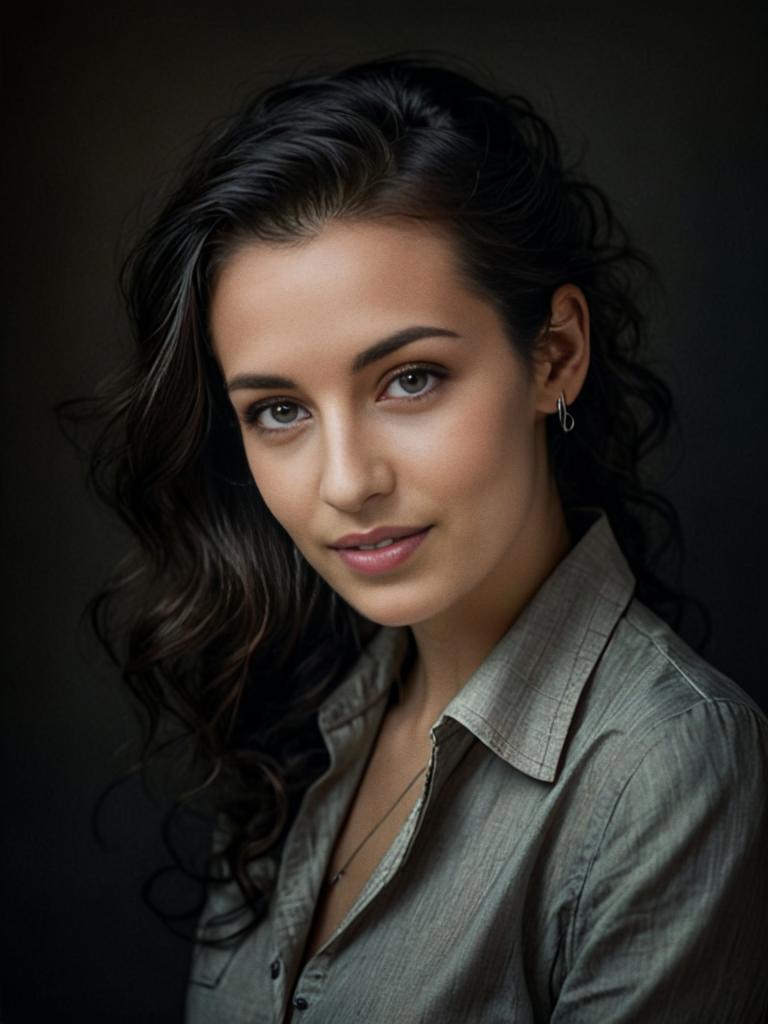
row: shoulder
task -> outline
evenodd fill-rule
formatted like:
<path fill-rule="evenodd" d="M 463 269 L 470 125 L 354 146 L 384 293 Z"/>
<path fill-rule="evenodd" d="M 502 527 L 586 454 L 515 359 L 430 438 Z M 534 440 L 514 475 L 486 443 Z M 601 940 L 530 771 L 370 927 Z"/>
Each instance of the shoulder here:
<path fill-rule="evenodd" d="M 667 624 L 641 603 L 633 599 L 617 625 L 584 692 L 566 762 L 569 775 L 588 781 L 592 848 L 595 853 L 611 831 L 625 829 L 627 820 L 653 822 L 658 842 L 698 815 L 701 822 L 717 807 L 723 822 L 750 818 L 750 829 L 765 830 L 768 787 L 768 718 L 743 689 L 689 647 Z"/>
<path fill-rule="evenodd" d="M 573 912 L 566 942 L 566 976 L 558 1005 L 563 1020 L 591 1020 L 602 998 L 607 1004 L 603 1019 L 695 1021 L 710 1008 L 718 1020 L 757 1020 L 757 1008 L 768 995 L 763 964 L 768 942 L 768 876 L 764 868 L 768 852 L 768 720 L 748 695 L 734 682 L 701 657 L 650 610 L 633 600 L 619 621 L 586 689 L 566 771 L 581 797 L 574 811 L 580 842 L 572 844 Z M 612 994 L 598 980 L 613 979 Z"/>
<path fill-rule="evenodd" d="M 640 750 L 653 744 L 663 735 L 680 731 L 688 719 L 695 720 L 701 729 L 714 734 L 731 731 L 738 724 L 766 742 L 768 735 L 768 718 L 751 697 L 733 680 L 695 651 L 658 616 L 638 600 L 633 599 L 620 619 L 596 666 L 586 702 L 600 709 L 600 718 L 622 733 L 626 742 Z"/>

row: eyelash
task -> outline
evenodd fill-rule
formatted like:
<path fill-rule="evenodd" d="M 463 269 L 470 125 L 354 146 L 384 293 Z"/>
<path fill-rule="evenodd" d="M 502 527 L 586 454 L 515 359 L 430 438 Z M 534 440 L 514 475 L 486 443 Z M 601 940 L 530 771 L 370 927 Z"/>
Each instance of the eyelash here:
<path fill-rule="evenodd" d="M 290 399 L 271 398 L 254 403 L 245 410 L 243 418 L 248 428 L 256 430 L 260 433 L 273 435 L 287 433 L 304 420 L 297 421 L 293 424 L 282 427 L 265 427 L 258 423 L 258 417 L 261 412 L 267 409 L 282 405 L 297 406 L 301 404 Z M 420 371 L 441 381 L 447 377 L 447 372 L 430 364 L 413 363 L 399 368 L 391 375 L 384 387 L 384 391 L 395 381 L 411 372 Z M 439 389 L 440 384 L 433 384 L 433 386 L 409 397 L 397 396 L 397 400 L 404 400 L 408 402 L 418 401 L 426 398 Z"/>

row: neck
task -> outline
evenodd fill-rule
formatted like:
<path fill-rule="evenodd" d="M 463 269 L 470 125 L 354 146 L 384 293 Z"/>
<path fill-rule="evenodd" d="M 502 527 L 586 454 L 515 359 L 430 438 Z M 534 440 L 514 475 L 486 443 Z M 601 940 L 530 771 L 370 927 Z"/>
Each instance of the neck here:
<path fill-rule="evenodd" d="M 508 630 L 545 580 L 570 550 L 572 541 L 559 496 L 553 484 L 553 492 L 542 516 L 533 517 L 515 544 L 515 551 L 483 585 L 482 589 L 434 618 L 410 626 L 416 653 L 402 680 L 401 696 L 395 713 L 418 737 L 428 733 L 441 713 Z"/>

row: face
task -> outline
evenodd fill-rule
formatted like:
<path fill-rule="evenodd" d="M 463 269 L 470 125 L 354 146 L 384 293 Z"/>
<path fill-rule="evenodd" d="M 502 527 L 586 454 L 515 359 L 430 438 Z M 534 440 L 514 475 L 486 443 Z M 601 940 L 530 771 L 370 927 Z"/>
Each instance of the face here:
<path fill-rule="evenodd" d="M 249 466 L 264 501 L 307 560 L 338 593 L 366 617 L 386 625 L 412 625 L 444 615 L 472 615 L 504 594 L 534 547 L 548 479 L 542 412 L 537 411 L 537 391 L 493 307 L 460 281 L 450 241 L 435 228 L 399 221 L 330 222 L 314 239 L 285 247 L 256 243 L 238 249 L 220 271 L 212 296 L 210 323 L 214 348 L 239 419 Z M 348 535 L 369 533 L 383 527 L 382 538 L 408 536 L 374 551 L 356 550 L 366 539 Z"/>

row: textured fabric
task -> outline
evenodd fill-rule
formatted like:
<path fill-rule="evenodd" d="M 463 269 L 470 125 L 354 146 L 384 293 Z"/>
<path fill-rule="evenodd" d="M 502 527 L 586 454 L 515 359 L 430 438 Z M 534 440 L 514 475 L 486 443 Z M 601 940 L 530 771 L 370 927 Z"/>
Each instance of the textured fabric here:
<path fill-rule="evenodd" d="M 393 676 L 407 649 L 406 628 L 383 627 L 318 715 L 331 760 L 330 770 L 310 788 L 285 842 L 279 868 L 266 858 L 253 871 L 274 889 L 268 916 L 246 940 L 226 950 L 196 947 L 188 990 L 187 1024 L 344 1024 L 367 1022 L 622 1024 L 759 1024 L 768 1002 L 768 721 L 738 686 L 704 661 L 633 595 L 634 579 L 602 510 L 582 509 L 578 541 L 434 724 L 432 757 L 423 795 L 337 932 L 298 973 L 299 960 L 331 852 L 377 733 Z M 202 920 L 231 906 L 237 895 L 228 889 L 213 891 Z"/>

